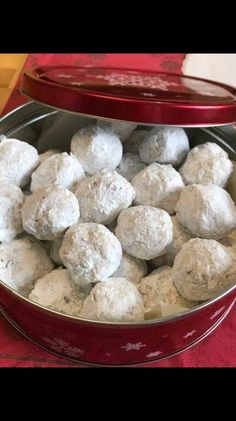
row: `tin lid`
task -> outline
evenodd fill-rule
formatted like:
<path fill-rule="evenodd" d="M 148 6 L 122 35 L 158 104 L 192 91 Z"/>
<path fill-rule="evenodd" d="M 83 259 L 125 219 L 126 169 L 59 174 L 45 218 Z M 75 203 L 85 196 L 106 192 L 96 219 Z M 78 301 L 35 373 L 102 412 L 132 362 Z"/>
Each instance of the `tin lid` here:
<path fill-rule="evenodd" d="M 23 78 L 22 92 L 29 97 L 42 103 L 64 110 L 99 118 L 115 119 L 143 124 L 158 124 L 176 126 L 213 126 L 231 124 L 236 122 L 236 89 L 220 83 L 188 76 L 127 69 L 61 66 L 59 67 L 40 67 L 30 71 L 25 71 Z"/>

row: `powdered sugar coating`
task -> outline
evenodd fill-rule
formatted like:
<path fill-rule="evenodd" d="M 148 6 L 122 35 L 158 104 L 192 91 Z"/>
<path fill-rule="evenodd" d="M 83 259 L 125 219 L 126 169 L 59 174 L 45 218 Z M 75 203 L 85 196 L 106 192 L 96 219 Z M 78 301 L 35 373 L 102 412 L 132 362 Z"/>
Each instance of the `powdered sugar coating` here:
<path fill-rule="evenodd" d="M 102 128 L 108 128 L 116 134 L 119 138 L 122 143 L 129 138 L 129 137 L 134 131 L 137 127 L 136 123 L 125 122 L 121 121 L 111 121 L 111 122 L 103 120 L 97 120 L 97 125 Z"/>
<path fill-rule="evenodd" d="M 158 269 L 154 271 L 146 277 L 142 278 L 138 288 L 142 296 L 146 313 L 150 313 L 154 309 L 158 309 L 157 316 L 162 316 L 167 315 L 165 305 L 176 305 L 180 306 L 184 309 L 192 308 L 193 304 L 185 299 L 180 295 L 173 282 L 172 275 L 172 268 L 167 266 L 163 266 Z M 172 308 L 174 314 L 176 311 L 176 307 Z M 171 309 L 169 307 L 169 312 Z"/>
<path fill-rule="evenodd" d="M 4 183 L 0 185 L 0 242 L 6 242 L 10 241 L 19 234 L 23 231 L 21 213 L 21 211 L 25 197 L 20 188 L 12 184 Z"/>
<path fill-rule="evenodd" d="M 129 181 L 131 181 L 134 177 L 134 176 L 145 168 L 146 168 L 146 164 L 143 163 L 140 158 L 137 154 L 135 154 L 127 153 L 123 155 L 121 162 L 117 168 L 117 172 L 120 174 Z"/>
<path fill-rule="evenodd" d="M 229 194 L 221 188 L 213 184 L 203 185 L 197 184 L 199 185 L 189 185 L 182 190 L 179 200 L 176 206 L 176 214 L 179 221 L 192 233 L 196 236 L 211 239 L 221 239 L 231 232 L 236 226 L 236 207 Z"/>
<path fill-rule="evenodd" d="M 120 214 L 117 222 L 116 235 L 122 245 L 123 251 L 130 255 L 141 259 L 148 260 L 165 253 L 166 249 L 171 242 L 173 237 L 173 229 L 171 219 L 167 212 L 160 209 L 148 206 L 136 206 L 123 210 Z"/>
<path fill-rule="evenodd" d="M 211 142 L 206 142 L 195 147 L 189 152 L 186 160 L 180 169 L 180 174 L 181 174 L 185 184 L 215 184 L 222 188 L 226 186 L 228 180 L 233 170 L 233 165 L 228 156 L 227 152 L 223 150 L 220 146 L 215 143 Z"/>
<path fill-rule="evenodd" d="M 52 270 L 54 266 L 53 263 L 47 255 L 45 250 L 36 239 L 23 238 L 21 239 L 15 239 L 9 243 L 0 245 L 0 279 L 9 286 L 16 290 L 16 291 L 24 293 L 26 289 L 32 287 L 32 282 L 41 277 Z"/>
<path fill-rule="evenodd" d="M 52 261 L 58 265 L 63 266 L 63 263 L 60 257 L 59 252 L 60 249 L 62 245 L 63 237 L 64 236 L 60 237 L 55 240 L 50 242 L 49 245 L 49 254 Z"/>
<path fill-rule="evenodd" d="M 39 154 L 40 161 L 40 165 L 41 164 L 47 159 L 52 156 L 57 154 L 61 152 L 59 149 L 49 149 L 43 153 Z"/>
<path fill-rule="evenodd" d="M 138 259 L 129 255 L 124 253 L 122 257 L 122 259 L 120 265 L 117 270 L 113 273 L 112 277 L 119 278 L 119 277 L 124 278 L 131 282 L 135 284 L 138 284 L 143 277 L 148 273 L 148 268 L 147 264 L 144 260 Z"/>
<path fill-rule="evenodd" d="M 179 198 L 180 192 L 184 188 L 184 184 L 180 175 L 171 165 L 165 165 L 154 163 L 144 169 L 133 178 L 132 183 L 135 190 L 135 204 L 140 205 L 144 205 L 158 207 L 164 210 L 170 214 L 174 214 L 176 204 Z"/>
<path fill-rule="evenodd" d="M 53 241 L 48 242 L 48 250 L 50 257 L 54 263 L 55 263 L 58 265 L 63 266 L 63 263 L 60 257 L 59 252 L 60 249 L 62 245 L 63 239 L 64 236 L 62 236 Z M 81 218 L 79 218 L 78 222 L 79 224 L 84 223 L 84 220 Z"/>
<path fill-rule="evenodd" d="M 45 275 L 37 280 L 32 291 L 29 296 L 29 299 L 39 304 L 56 311 L 66 314 L 75 316 L 79 316 L 82 308 L 83 303 L 86 297 L 86 295 L 76 287 L 68 271 L 62 268 L 58 268 Z"/>
<path fill-rule="evenodd" d="M 155 127 L 150 131 L 148 132 L 144 139 L 139 148 L 139 154 L 141 158 L 145 163 L 150 164 L 156 161 L 160 163 L 167 164 L 171 164 L 175 166 L 179 165 L 185 158 L 190 148 L 188 138 L 184 130 L 184 129 L 176 127 Z"/>
<path fill-rule="evenodd" d="M 149 131 L 141 129 L 136 129 L 123 144 L 124 151 L 125 153 L 129 153 L 138 154 L 138 150 L 140 145 Z"/>
<path fill-rule="evenodd" d="M 44 161 L 36 170 L 32 175 L 31 184 L 31 191 L 33 192 L 41 188 L 45 188 L 51 185 L 61 185 L 71 190 L 75 184 L 79 182 L 85 178 L 85 174 L 82 166 L 78 160 L 71 154 L 65 153 L 61 153 L 55 154 Z"/>
<path fill-rule="evenodd" d="M 119 164 L 122 158 L 122 145 L 118 137 L 111 129 L 106 127 L 102 128 L 96 125 L 92 125 L 81 129 L 72 137 L 71 144 L 71 151 L 80 162 L 82 165 L 86 173 L 93 175 L 106 168 L 112 170 L 114 170 Z"/>
<path fill-rule="evenodd" d="M 199 301 L 211 299 L 218 293 L 222 292 L 228 287 L 234 284 L 236 280 L 236 265 L 235 256 L 230 247 L 226 247 L 214 240 L 210 240 L 195 238 L 197 239 L 192 239 L 185 243 L 175 259 L 172 276 L 175 285 L 181 295 L 185 298 L 192 301 Z"/>
<path fill-rule="evenodd" d="M 85 301 L 81 313 L 81 317 L 91 319 L 115 322 L 134 321 L 144 320 L 144 310 L 142 298 L 136 287 L 130 282 L 124 278 L 111 278 L 103 282 L 99 283 L 94 287 Z"/>
<path fill-rule="evenodd" d="M 72 225 L 77 223 L 80 215 L 79 208 L 79 204 L 74 194 L 62 186 L 53 185 L 44 189 L 39 189 L 31 195 L 27 197 L 22 209 L 22 219 L 24 230 L 40 240 L 54 240 L 62 235 L 66 229 Z"/>
<path fill-rule="evenodd" d="M 236 161 L 232 161 L 233 166 L 233 170 L 228 180 L 226 189 L 229 193 L 234 202 L 236 203 Z"/>
<path fill-rule="evenodd" d="M 31 145 L 25 142 L 15 139 L 9 139 L 3 139 L 0 143 L 0 181 L 10 183 L 20 187 L 24 187 L 29 183 L 31 174 L 33 172 L 40 162 L 38 153 L 36 149 Z"/>
<path fill-rule="evenodd" d="M 82 286 L 99 281 L 104 280 L 113 274 L 120 264 L 122 256 L 122 251 L 120 243 L 116 237 L 104 226 L 100 224 L 90 223 L 85 223 L 81 224 L 76 224 L 67 231 L 64 237 L 60 251 L 59 250 L 60 257 L 65 266 L 69 271 L 75 283 Z"/>
<path fill-rule="evenodd" d="M 95 222 L 105 224 L 110 224 L 119 214 L 121 210 L 130 206 L 135 196 L 135 192 L 132 185 L 123 177 L 115 171 L 105 170 L 81 182 L 73 192 L 79 201 L 81 216 L 85 222 Z"/>
<path fill-rule="evenodd" d="M 174 263 L 174 259 L 181 249 L 184 243 L 185 243 L 190 240 L 193 236 L 178 220 L 175 214 L 171 219 L 173 226 L 173 240 L 169 246 L 167 247 L 166 252 L 164 255 L 157 257 L 151 260 L 150 262 L 153 266 L 157 268 L 161 266 L 168 266 L 172 267 Z"/>

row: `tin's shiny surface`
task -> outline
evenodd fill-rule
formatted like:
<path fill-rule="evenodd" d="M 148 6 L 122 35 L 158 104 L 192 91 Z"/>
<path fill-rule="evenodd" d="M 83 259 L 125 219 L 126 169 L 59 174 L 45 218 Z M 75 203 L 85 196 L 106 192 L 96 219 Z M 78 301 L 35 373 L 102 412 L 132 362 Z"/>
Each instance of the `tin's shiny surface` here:
<path fill-rule="evenodd" d="M 106 365 L 125 365 L 136 364 L 161 359 L 186 349 L 194 343 L 203 338 L 224 318 L 235 301 L 235 287 L 213 302 L 187 313 L 163 320 L 139 323 L 116 323 L 94 322 L 63 315 L 41 307 L 20 296 L 0 282 L 0 308 L 7 317 L 21 332 L 43 347 L 56 353 L 74 360 L 88 363 Z"/>
<path fill-rule="evenodd" d="M 197 343 L 211 332 L 224 318 L 233 306 L 236 298 L 236 286 L 210 301 L 186 313 L 179 314 L 164 319 L 131 323 L 114 323 L 90 321 L 60 314 L 40 306 L 24 298 L 0 281 L 0 308 L 7 318 L 26 336 L 44 348 L 70 359 L 86 363 L 105 365 L 127 365 L 145 363 L 165 358 L 184 350 Z M 64 147 L 68 129 L 66 125 L 77 124 L 80 117 L 56 111 L 51 108 L 33 102 L 25 105 L 15 110 L 0 120 L 1 134 L 29 141 L 43 151 L 45 145 L 42 141 L 42 134 L 46 127 L 52 127 L 57 118 L 65 117 L 65 133 L 60 131 L 60 135 L 57 139 L 60 148 L 60 141 Z M 221 145 L 229 154 L 230 158 L 235 160 L 236 154 L 236 130 L 229 126 L 220 128 L 196 129 L 187 129 L 190 140 L 191 146 L 208 141 L 213 141 Z M 54 146 L 47 143 L 47 148 Z"/>
<path fill-rule="evenodd" d="M 44 67 L 24 72 L 22 92 L 29 97 L 37 101 L 57 108 L 90 116 L 111 119 L 130 121 L 143 124 L 160 124 L 176 126 L 214 126 L 234 123 L 236 119 L 236 89 L 220 83 L 181 75 L 126 69 L 79 67 L 68 67 Z"/>

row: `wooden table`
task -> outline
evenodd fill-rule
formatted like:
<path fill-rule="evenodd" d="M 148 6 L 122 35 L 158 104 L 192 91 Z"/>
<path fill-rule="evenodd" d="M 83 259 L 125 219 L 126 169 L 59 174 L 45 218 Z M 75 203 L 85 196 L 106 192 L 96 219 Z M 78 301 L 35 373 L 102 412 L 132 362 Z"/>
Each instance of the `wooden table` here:
<path fill-rule="evenodd" d="M 29 54 L 0 54 L 0 116 L 6 103 L 12 92 L 27 58 Z"/>

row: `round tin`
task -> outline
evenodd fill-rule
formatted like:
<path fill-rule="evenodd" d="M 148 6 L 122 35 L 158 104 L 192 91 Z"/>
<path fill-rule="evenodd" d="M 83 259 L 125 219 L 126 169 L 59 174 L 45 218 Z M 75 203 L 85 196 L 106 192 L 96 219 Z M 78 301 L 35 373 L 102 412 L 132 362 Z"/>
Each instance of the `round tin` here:
<path fill-rule="evenodd" d="M 115 366 L 143 364 L 169 357 L 189 348 L 210 334 L 222 321 L 233 307 L 236 297 L 236 285 L 209 301 L 185 313 L 181 313 L 161 319 L 141 322 L 125 323 L 112 323 L 89 320 L 61 314 L 30 301 L 0 281 L 0 309 L 8 320 L 23 334 L 41 347 L 66 358 L 88 364 Z M 55 109 L 31 102 L 13 111 L 0 120 L 2 134 L 8 137 L 24 138 L 24 133 L 28 129 L 27 140 L 36 146 L 36 140 L 34 136 L 34 129 L 40 137 L 45 123 L 53 122 L 57 115 L 68 116 L 70 125 L 72 115 L 55 111 Z M 192 147 L 202 142 L 207 137 L 209 141 L 216 142 L 227 151 L 231 159 L 236 159 L 236 131 L 230 126 L 216 128 L 194 128 L 186 129 Z M 29 127 L 33 133 L 29 137 Z M 73 117 L 80 119 L 78 115 Z"/>
<path fill-rule="evenodd" d="M 220 83 L 198 78 L 180 75 L 128 69 L 81 67 L 66 67 L 41 67 L 28 71 L 23 74 L 22 92 L 29 97 L 37 101 L 63 110 L 99 118 L 112 119 L 135 122 L 142 124 L 155 124 L 187 127 L 194 126 L 214 126 L 230 124 L 236 121 L 236 89 Z"/>

